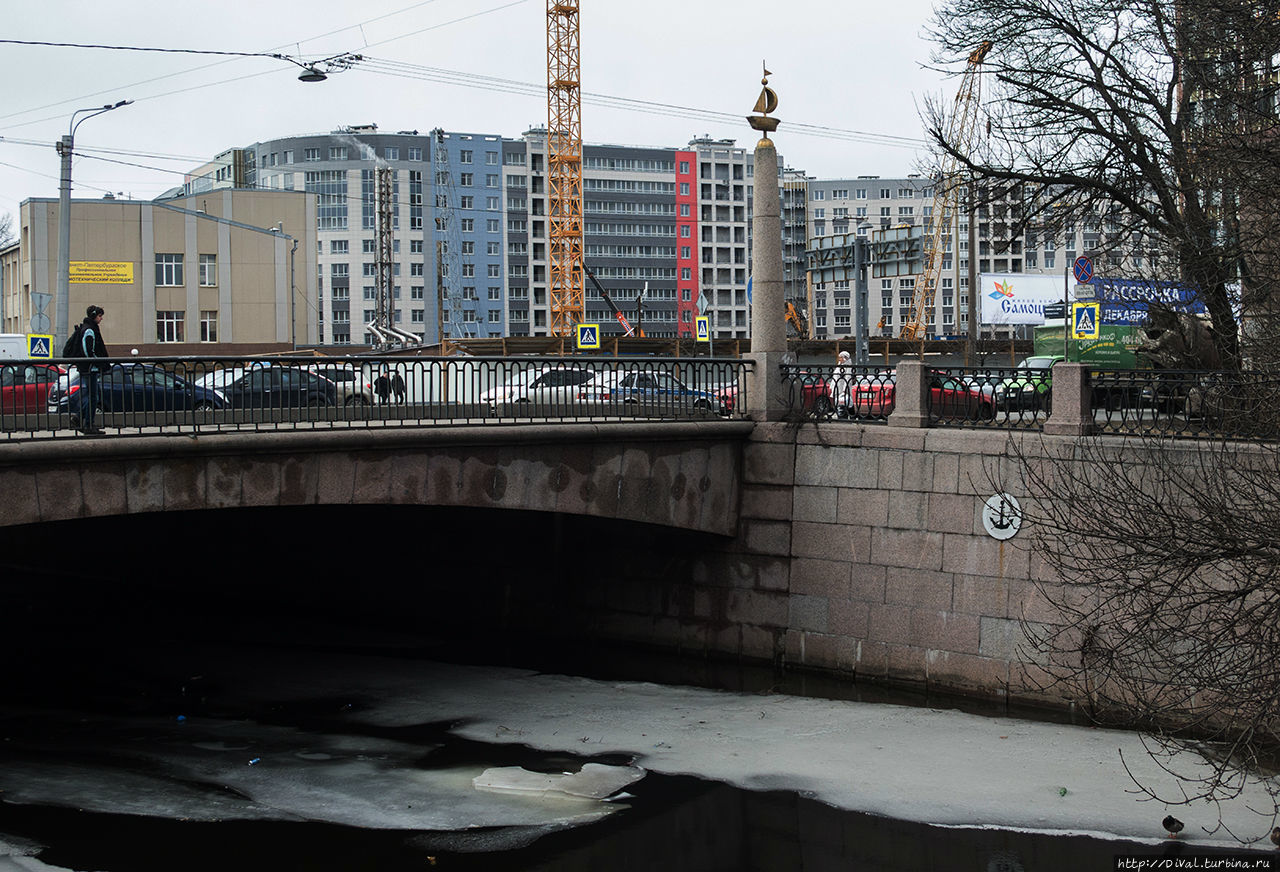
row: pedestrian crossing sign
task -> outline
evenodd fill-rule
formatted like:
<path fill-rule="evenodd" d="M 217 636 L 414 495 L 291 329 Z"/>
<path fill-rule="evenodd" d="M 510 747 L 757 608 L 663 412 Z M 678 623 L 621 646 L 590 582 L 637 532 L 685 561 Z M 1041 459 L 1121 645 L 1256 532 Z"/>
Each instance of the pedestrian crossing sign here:
<path fill-rule="evenodd" d="M 1072 330 L 1072 339 L 1099 339 L 1100 303 L 1074 303 L 1073 307 Z"/>
<path fill-rule="evenodd" d="M 600 327 L 598 323 L 581 323 L 576 325 L 577 341 L 577 347 L 580 349 L 600 349 Z"/>
<path fill-rule="evenodd" d="M 709 320 L 707 316 L 699 316 L 695 318 L 696 326 L 696 342 L 710 342 L 709 331 Z"/>
<path fill-rule="evenodd" d="M 32 359 L 53 359 L 53 336 L 44 334 L 27 334 L 27 356 Z"/>

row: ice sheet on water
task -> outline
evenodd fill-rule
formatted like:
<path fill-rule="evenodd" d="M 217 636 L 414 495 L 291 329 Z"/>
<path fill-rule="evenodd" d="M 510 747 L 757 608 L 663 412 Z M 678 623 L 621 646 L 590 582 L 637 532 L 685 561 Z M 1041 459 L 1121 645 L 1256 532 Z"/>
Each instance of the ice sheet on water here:
<path fill-rule="evenodd" d="M 595 763 L 585 763 L 578 772 L 554 774 L 535 772 L 517 766 L 488 768 L 472 782 L 478 790 L 532 794 L 555 794 L 592 799 L 605 799 L 644 777 L 644 770 L 633 766 L 613 766 Z"/>
<path fill-rule="evenodd" d="M 488 794 L 475 791 L 472 782 L 487 766 L 481 763 L 430 768 L 430 746 L 350 734 L 305 731 L 241 722 L 221 722 L 192 718 L 178 729 L 164 723 L 148 730 L 145 721 L 101 719 L 79 738 L 75 752 L 55 761 L 48 756 L 10 760 L 0 774 L 0 788 L 9 802 L 81 808 L 94 811 L 197 820 L 262 819 L 323 821 L 373 829 L 454 830 L 483 827 L 559 827 L 599 820 L 618 806 L 567 796 L 554 803 L 540 796 Z"/>

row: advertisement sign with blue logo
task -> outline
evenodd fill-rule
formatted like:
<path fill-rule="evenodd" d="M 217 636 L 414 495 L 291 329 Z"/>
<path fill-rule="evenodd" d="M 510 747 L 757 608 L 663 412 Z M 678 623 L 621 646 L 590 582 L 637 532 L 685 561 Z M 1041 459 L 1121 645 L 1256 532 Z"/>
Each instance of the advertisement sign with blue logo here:
<path fill-rule="evenodd" d="M 1101 306 L 1101 323 L 1108 324 L 1139 326 L 1146 322 L 1149 302 L 1158 302 L 1176 311 L 1200 315 L 1206 311 L 1205 306 L 1195 289 L 1175 282 L 1163 282 L 1138 279 L 1108 278 L 1095 276 L 1090 283 L 1097 289 L 1097 299 Z"/>
<path fill-rule="evenodd" d="M 1046 322 L 1045 306 L 1059 308 L 1064 301 L 1064 279 L 1059 276 L 1016 273 L 1008 274 L 983 273 L 980 277 L 981 301 L 981 323 L 986 324 L 1021 324 L 1042 325 Z M 1096 289 L 1094 297 L 1100 306 L 1102 324 L 1140 326 L 1146 322 L 1148 305 L 1152 302 L 1162 303 L 1176 311 L 1197 314 L 1205 313 L 1205 306 L 1194 289 L 1180 283 L 1104 277 L 1093 274 L 1087 284 Z M 1092 270 L 1082 270 L 1083 275 Z"/>

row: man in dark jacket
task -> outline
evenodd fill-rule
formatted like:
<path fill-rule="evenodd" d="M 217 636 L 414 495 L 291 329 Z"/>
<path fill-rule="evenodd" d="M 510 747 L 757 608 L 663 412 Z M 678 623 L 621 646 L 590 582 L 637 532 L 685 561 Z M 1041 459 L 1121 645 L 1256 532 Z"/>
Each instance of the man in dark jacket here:
<path fill-rule="evenodd" d="M 81 384 L 80 397 L 80 431 L 87 435 L 102 435 L 105 431 L 95 425 L 96 410 L 101 404 L 101 393 L 100 379 L 109 369 L 109 363 L 95 362 L 82 364 L 78 367 Z M 98 358 L 105 359 L 109 357 L 100 326 L 105 314 L 104 309 L 96 305 L 90 305 L 86 311 L 86 317 L 82 323 L 81 356 L 85 358 Z"/>

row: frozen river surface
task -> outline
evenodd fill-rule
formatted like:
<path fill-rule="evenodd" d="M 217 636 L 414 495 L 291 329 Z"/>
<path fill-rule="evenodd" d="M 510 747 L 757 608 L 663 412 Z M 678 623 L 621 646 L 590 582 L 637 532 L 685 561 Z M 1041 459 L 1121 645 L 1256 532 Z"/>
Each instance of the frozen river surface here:
<path fill-rule="evenodd" d="M 1227 831 L 1262 841 L 1272 825 L 1266 791 L 1256 784 L 1230 805 L 1168 808 L 1137 795 L 1121 761 L 1148 783 L 1176 790 L 1130 733 L 917 707 L 582 678 L 523 669 L 443 664 L 395 652 L 229 647 L 102 652 L 66 651 L 56 685 L 17 682 L 0 708 L 0 869 L 143 869 L 149 843 L 168 839 L 209 850 L 256 827 L 252 845 L 289 843 L 289 826 L 307 834 L 302 843 L 373 857 L 370 833 L 396 833 L 408 869 L 423 861 L 477 869 L 510 851 L 577 833 L 577 850 L 620 820 L 647 816 L 657 832 L 679 831 L 695 819 L 724 813 L 727 785 L 762 797 L 737 825 L 751 836 L 753 814 L 766 830 L 776 814 L 813 820 L 850 812 L 871 814 L 859 826 L 888 832 L 908 821 L 975 832 L 1008 831 L 1089 840 L 1098 856 L 1170 848 L 1159 822 L 1171 810 L 1187 824 L 1176 850 L 1239 849 Z M 521 766 L 548 777 L 577 772 L 586 761 L 648 774 L 611 798 L 476 789 L 474 780 L 493 767 Z M 714 844 L 734 834 L 715 824 L 687 838 L 711 854 L 701 865 L 677 842 L 688 868 L 737 868 L 713 858 L 741 848 Z M 834 840 L 844 861 L 873 852 L 846 820 L 809 833 L 818 842 Z M 132 854 L 118 862 L 81 844 L 78 854 L 58 839 L 99 840 L 137 828 Z M 867 868 L 943 868 L 900 847 L 901 859 Z M 897 838 L 919 850 L 927 842 L 905 830 Z M 241 868 L 295 868 L 288 859 Z M 517 868 L 560 868 L 544 857 Z M 389 856 L 367 868 L 403 868 Z M 335 865 L 305 868 L 357 868 L 335 858 Z M 998 868 L 1023 868 L 1014 856 Z M 662 817 L 679 804 L 682 815 Z"/>

